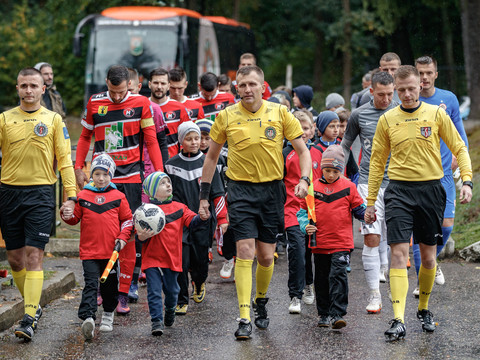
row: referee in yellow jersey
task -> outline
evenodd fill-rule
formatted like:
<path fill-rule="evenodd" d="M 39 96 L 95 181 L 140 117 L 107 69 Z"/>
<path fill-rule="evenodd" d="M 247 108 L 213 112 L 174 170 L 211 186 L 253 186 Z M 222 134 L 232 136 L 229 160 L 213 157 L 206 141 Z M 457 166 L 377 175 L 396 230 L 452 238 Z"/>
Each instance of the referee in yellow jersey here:
<path fill-rule="evenodd" d="M 20 100 L 20 106 L 0 114 L 0 146 L 2 153 L 0 196 L 0 226 L 6 245 L 8 259 L 14 280 L 24 300 L 25 314 L 18 328 L 15 329 L 15 335 L 27 341 L 31 340 L 42 312 L 39 302 L 41 297 L 43 282 L 43 270 L 42 265 L 45 245 L 48 243 L 55 212 L 54 187 L 57 177 L 54 171 L 54 158 L 58 160 L 58 165 L 69 200 L 64 203 L 63 208 L 69 207 L 73 210 L 76 199 L 75 179 L 69 146 L 69 135 L 60 115 L 41 106 L 40 102 L 45 89 L 44 81 L 40 72 L 33 68 L 25 68 L 20 71 L 17 78 L 17 90 Z"/>
<path fill-rule="evenodd" d="M 408 289 L 407 264 L 410 238 L 413 232 L 415 242 L 419 243 L 422 263 L 418 275 L 420 294 L 417 315 L 422 324 L 423 331 L 433 332 L 436 327 L 432 314 L 428 308 L 428 302 L 436 274 L 436 246 L 443 243 L 442 236 L 443 215 L 446 203 L 446 193 L 440 181 L 443 176 L 440 148 L 440 137 L 458 160 L 463 184 L 460 194 L 461 203 L 469 203 L 472 197 L 472 168 L 467 148 L 455 127 L 443 108 L 418 101 L 421 89 L 419 73 L 415 67 L 408 65 L 399 67 L 394 76 L 396 89 L 402 104 L 381 115 L 373 140 L 368 185 L 367 208 L 365 216 L 366 223 L 373 223 L 375 216 L 374 204 L 383 178 L 387 158 L 391 154 L 388 170 L 390 181 L 384 196 L 388 243 L 391 248 L 390 284 L 394 316 L 390 327 L 385 333 L 386 341 L 393 341 L 404 338 L 406 334 L 404 319 L 405 306 Z"/>
<path fill-rule="evenodd" d="M 239 69 L 236 76 L 238 93 L 242 101 L 220 112 L 213 125 L 210 134 L 212 142 L 204 163 L 200 191 L 200 203 L 199 214 L 208 213 L 208 197 L 211 182 L 220 152 L 224 143 L 228 142 L 228 194 L 227 198 L 230 226 L 236 242 L 236 253 L 235 280 L 240 312 L 239 327 L 235 333 L 236 339 L 249 339 L 252 331 L 250 319 L 250 303 L 252 287 L 252 267 L 256 249 L 257 262 L 256 273 L 256 294 L 252 305 L 255 312 L 255 325 L 261 329 L 266 329 L 269 323 L 266 307 L 268 299 L 266 295 L 273 272 L 274 263 L 273 259 L 277 235 L 284 232 L 284 204 L 286 196 L 285 187 L 283 183 L 284 165 L 282 150 L 284 137 L 290 141 L 299 155 L 301 171 L 301 177 L 294 193 L 303 199 L 307 194 L 311 164 L 310 154 L 301 138 L 303 131 L 297 119 L 282 105 L 262 100 L 262 95 L 265 90 L 263 70 L 256 66 L 247 66 Z"/>

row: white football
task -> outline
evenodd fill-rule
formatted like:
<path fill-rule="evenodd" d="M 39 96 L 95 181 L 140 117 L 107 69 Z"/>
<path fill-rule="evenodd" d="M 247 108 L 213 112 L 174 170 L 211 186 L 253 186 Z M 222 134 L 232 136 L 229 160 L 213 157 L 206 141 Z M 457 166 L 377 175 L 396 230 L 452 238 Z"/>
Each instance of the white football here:
<path fill-rule="evenodd" d="M 161 232 L 165 225 L 165 215 L 162 209 L 156 205 L 148 203 L 144 203 L 139 207 L 137 208 L 135 212 L 133 217 L 134 221 L 134 225 L 137 230 L 141 229 L 144 230 L 153 230 L 155 235 Z"/>

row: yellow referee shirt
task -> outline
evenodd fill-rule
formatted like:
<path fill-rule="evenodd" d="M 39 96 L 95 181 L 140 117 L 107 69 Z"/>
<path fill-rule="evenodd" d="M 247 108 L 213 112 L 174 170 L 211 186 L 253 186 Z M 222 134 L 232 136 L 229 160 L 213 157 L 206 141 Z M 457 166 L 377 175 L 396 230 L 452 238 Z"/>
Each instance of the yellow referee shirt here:
<path fill-rule="evenodd" d="M 282 152 L 284 138 L 291 140 L 304 134 L 299 122 L 288 110 L 285 106 L 271 102 L 263 101 L 261 108 L 253 114 L 244 108 L 241 102 L 222 110 L 218 115 L 210 131 L 210 136 L 215 143 L 223 144 L 226 140 L 228 144 L 228 169 L 225 174 L 231 179 L 237 181 L 246 181 L 254 183 L 260 183 L 283 179 L 284 171 L 284 164 Z"/>
<path fill-rule="evenodd" d="M 56 156 L 67 196 L 76 196 L 76 187 L 70 149 L 69 135 L 60 115 L 43 107 L 32 113 L 24 112 L 19 106 L 0 114 L 0 145 L 2 153 L 1 183 L 17 186 L 48 185 L 54 184 L 57 180 L 53 165 Z"/>
<path fill-rule="evenodd" d="M 467 148 L 450 118 L 441 107 L 422 102 L 418 109 L 412 113 L 404 111 L 399 105 L 381 116 L 378 123 L 373 141 L 369 172 L 367 206 L 374 205 L 383 178 L 386 161 L 391 152 L 388 175 L 391 180 L 408 181 L 425 181 L 441 179 L 444 175 L 442 166 L 440 150 L 440 137 L 457 158 L 463 181 L 470 181 L 472 177 L 472 167 Z"/>

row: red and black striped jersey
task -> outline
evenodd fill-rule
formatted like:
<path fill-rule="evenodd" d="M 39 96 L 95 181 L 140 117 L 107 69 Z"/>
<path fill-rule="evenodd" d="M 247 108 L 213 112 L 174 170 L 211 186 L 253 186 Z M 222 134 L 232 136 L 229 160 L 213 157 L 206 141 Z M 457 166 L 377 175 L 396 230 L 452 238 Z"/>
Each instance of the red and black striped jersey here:
<path fill-rule="evenodd" d="M 116 171 L 112 182 L 119 183 L 141 183 L 140 173 L 141 169 L 140 162 L 140 134 L 144 132 L 144 139 L 149 151 L 150 157 L 156 169 L 163 169 L 162 159 L 156 138 L 156 132 L 152 117 L 150 102 L 145 96 L 128 93 L 120 103 L 114 103 L 107 92 L 92 95 L 88 103 L 81 123 L 84 127 L 77 146 L 77 155 L 75 169 L 79 169 L 83 167 L 86 155 L 89 147 L 92 133 L 95 137 L 94 157 L 101 153 L 108 153 L 116 163 Z"/>
<path fill-rule="evenodd" d="M 233 95 L 229 93 L 221 92 L 218 91 L 212 100 L 208 101 L 203 97 L 201 93 L 191 96 L 190 99 L 194 100 L 202 104 L 205 118 L 209 119 L 214 121 L 218 113 L 222 110 L 226 108 L 228 104 L 235 104 L 235 99 Z"/>
<path fill-rule="evenodd" d="M 169 133 L 167 136 L 167 140 L 169 156 L 171 158 L 179 153 L 180 148 L 180 144 L 178 142 L 178 127 L 181 123 L 191 120 L 184 105 L 178 101 L 168 98 L 167 101 L 159 105 L 162 110 L 164 117 L 166 123 L 168 127 Z"/>
<path fill-rule="evenodd" d="M 185 97 L 184 101 L 180 102 L 180 103 L 184 105 L 191 120 L 195 122 L 196 120 L 200 119 L 204 119 L 205 117 L 202 104 L 199 103 L 199 102 Z"/>

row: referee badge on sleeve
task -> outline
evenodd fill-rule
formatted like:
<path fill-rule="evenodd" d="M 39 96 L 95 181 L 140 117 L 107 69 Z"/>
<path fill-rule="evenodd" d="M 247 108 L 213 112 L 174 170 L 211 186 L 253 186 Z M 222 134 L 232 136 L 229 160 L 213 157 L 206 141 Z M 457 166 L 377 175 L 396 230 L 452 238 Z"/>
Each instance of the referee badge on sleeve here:
<path fill-rule="evenodd" d="M 432 133 L 431 127 L 421 127 L 420 129 L 421 135 L 425 137 L 426 138 L 430 137 Z"/>
<path fill-rule="evenodd" d="M 48 134 L 48 129 L 47 125 L 42 122 L 39 122 L 34 128 L 34 132 L 37 136 L 44 137 Z"/>

